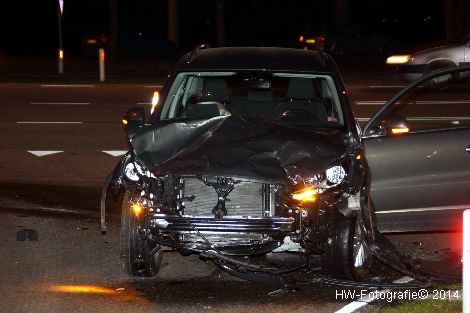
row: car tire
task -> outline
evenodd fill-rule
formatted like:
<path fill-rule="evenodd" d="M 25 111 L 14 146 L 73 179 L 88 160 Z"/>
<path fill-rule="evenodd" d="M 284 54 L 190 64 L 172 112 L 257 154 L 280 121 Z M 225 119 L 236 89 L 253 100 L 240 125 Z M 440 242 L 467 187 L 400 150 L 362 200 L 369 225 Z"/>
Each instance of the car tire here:
<path fill-rule="evenodd" d="M 449 62 L 433 62 L 429 64 L 428 64 L 425 69 L 424 71 L 424 75 L 426 75 L 436 71 L 455 66 L 453 63 Z"/>
<path fill-rule="evenodd" d="M 434 62 L 429 64 L 426 68 L 424 72 L 424 75 L 426 75 L 436 71 L 442 70 L 456 66 L 453 63 L 449 62 Z M 435 85 L 440 83 L 434 79 L 430 79 L 427 86 L 432 87 Z M 459 78 L 458 74 L 449 74 L 449 77 L 452 77 L 453 79 L 457 79 Z M 441 87 L 438 88 L 440 89 L 446 89 L 448 85 L 444 85 Z"/>
<path fill-rule="evenodd" d="M 135 215 L 131 211 L 131 195 L 129 191 L 126 191 L 124 195 L 122 203 L 121 224 L 121 259 L 124 272 L 133 277 L 155 277 L 159 271 L 162 260 L 162 251 L 159 245 L 153 244 L 147 240 L 141 238 L 139 231 L 139 222 Z"/>
<path fill-rule="evenodd" d="M 337 279 L 360 280 L 365 280 L 371 277 L 372 258 L 372 254 L 365 240 L 365 236 L 356 216 L 352 217 L 346 217 L 337 212 L 333 218 L 333 226 L 331 230 L 324 256 L 324 267 L 330 276 Z"/>

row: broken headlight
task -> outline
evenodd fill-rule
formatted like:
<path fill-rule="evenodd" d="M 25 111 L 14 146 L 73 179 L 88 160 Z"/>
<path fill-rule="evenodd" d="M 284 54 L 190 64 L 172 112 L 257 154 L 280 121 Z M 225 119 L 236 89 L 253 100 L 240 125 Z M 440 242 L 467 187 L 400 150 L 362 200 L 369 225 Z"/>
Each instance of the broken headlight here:
<path fill-rule="evenodd" d="M 347 172 L 345 168 L 345 164 L 338 164 L 329 168 L 325 171 L 321 173 L 314 175 L 310 178 L 304 179 L 304 184 L 308 186 L 315 187 L 318 189 L 318 192 L 322 192 L 322 190 L 328 189 L 336 186 L 340 184 L 345 180 L 347 176 Z"/>
<path fill-rule="evenodd" d="M 344 169 L 341 165 L 336 165 L 326 170 L 326 178 L 328 182 L 334 185 L 336 185 L 340 183 L 345 179 L 346 175 L 346 173 Z"/>

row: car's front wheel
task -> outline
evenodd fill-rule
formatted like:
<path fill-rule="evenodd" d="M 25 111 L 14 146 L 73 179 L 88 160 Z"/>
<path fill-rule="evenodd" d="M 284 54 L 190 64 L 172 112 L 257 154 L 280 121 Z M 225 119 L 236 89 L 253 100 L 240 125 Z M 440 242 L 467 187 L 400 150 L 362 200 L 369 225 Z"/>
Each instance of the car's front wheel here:
<path fill-rule="evenodd" d="M 324 266 L 330 276 L 340 279 L 364 280 L 370 277 L 373 255 L 366 241 L 364 232 L 359 222 L 357 217 L 346 217 L 338 212 L 333 219 L 333 225 L 328 240 L 324 258 Z"/>
<path fill-rule="evenodd" d="M 123 268 L 126 273 L 134 277 L 154 277 L 158 272 L 160 268 L 162 257 L 162 252 L 159 245 L 153 243 L 143 238 L 142 229 L 138 219 L 132 211 L 131 193 L 127 190 L 123 198 L 121 218 L 121 259 Z"/>

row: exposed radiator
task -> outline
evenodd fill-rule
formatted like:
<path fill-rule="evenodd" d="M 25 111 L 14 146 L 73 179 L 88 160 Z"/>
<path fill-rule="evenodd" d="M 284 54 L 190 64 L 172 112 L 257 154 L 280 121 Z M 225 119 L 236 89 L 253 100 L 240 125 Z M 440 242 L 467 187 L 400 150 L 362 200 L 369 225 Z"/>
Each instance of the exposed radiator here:
<path fill-rule="evenodd" d="M 265 190 L 269 193 L 269 185 L 258 182 L 254 182 L 244 181 L 245 182 L 236 183 L 233 189 L 228 196 L 225 203 L 227 212 L 227 216 L 250 216 L 252 217 L 269 216 L 269 202 L 265 201 L 266 197 Z M 195 199 L 190 202 L 186 200 L 185 204 L 184 215 L 201 216 L 214 217 L 212 210 L 217 203 L 217 193 L 213 187 L 205 185 L 204 182 L 197 178 L 185 178 L 184 196 L 187 197 L 195 195 Z"/>

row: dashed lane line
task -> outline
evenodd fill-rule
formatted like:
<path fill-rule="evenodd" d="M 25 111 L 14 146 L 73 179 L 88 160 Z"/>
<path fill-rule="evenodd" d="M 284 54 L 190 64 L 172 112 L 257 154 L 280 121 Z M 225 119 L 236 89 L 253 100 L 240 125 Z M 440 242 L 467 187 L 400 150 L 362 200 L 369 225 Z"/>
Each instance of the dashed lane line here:
<path fill-rule="evenodd" d="M 79 106 L 83 106 L 90 105 L 90 102 L 32 102 L 29 104 L 34 105 L 62 105 Z"/>
<path fill-rule="evenodd" d="M 419 101 L 414 101 L 413 104 L 424 105 L 431 105 L 438 104 L 436 105 L 443 104 L 470 104 L 470 100 L 417 100 Z M 386 101 L 382 100 L 373 100 L 369 101 L 355 101 L 354 103 L 359 106 L 377 106 L 385 104 Z"/>
<path fill-rule="evenodd" d="M 83 124 L 83 122 L 79 121 L 17 121 L 16 124 Z"/>
<path fill-rule="evenodd" d="M 462 117 L 456 116 L 451 116 L 437 117 L 430 116 L 426 117 L 409 117 L 405 119 L 408 121 L 458 121 L 465 121 L 470 120 L 470 117 L 466 116 L 460 116 Z M 357 117 L 356 120 L 359 121 L 369 121 L 370 118 L 362 117 Z"/>
<path fill-rule="evenodd" d="M 368 86 L 368 88 L 403 88 L 407 86 L 405 85 L 372 85 Z"/>
<path fill-rule="evenodd" d="M 89 84 L 42 84 L 41 87 L 46 88 L 95 88 L 96 86 L 97 85 Z"/>

